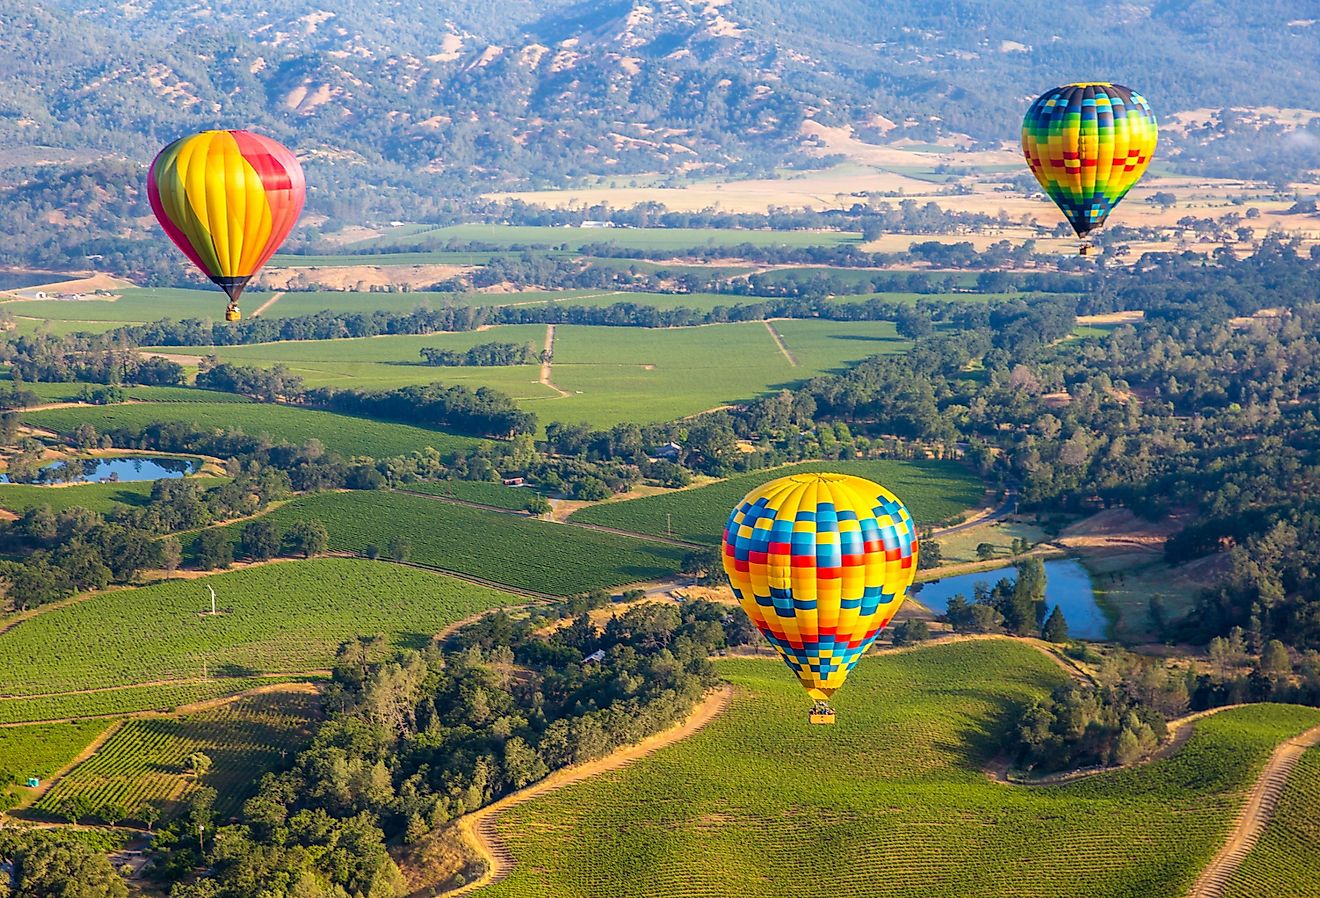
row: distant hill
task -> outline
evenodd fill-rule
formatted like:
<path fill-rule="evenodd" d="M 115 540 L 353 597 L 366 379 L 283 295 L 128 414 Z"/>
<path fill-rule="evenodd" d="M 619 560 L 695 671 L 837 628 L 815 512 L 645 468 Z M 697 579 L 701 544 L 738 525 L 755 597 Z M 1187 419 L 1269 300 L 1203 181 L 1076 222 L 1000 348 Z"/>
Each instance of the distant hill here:
<path fill-rule="evenodd" d="M 803 122 L 851 126 L 865 139 L 965 135 L 976 142 L 1013 139 L 1028 98 L 1062 80 L 1107 76 L 1142 88 L 1161 113 L 1229 106 L 1315 107 L 1311 88 L 1320 73 L 1320 21 L 1299 19 L 1299 4 L 1282 0 L 1160 0 L 1149 5 L 1114 2 L 1062 5 L 1044 0 L 960 3 L 943 0 L 443 0 L 427 3 L 398 0 L 210 0 L 209 5 L 178 0 L 0 0 L 0 164 L 11 170 L 34 161 L 115 154 L 141 165 L 167 139 L 206 126 L 252 126 L 291 143 L 318 169 L 314 211 L 343 216 L 370 206 L 382 214 L 416 214 L 497 184 L 553 185 L 580 175 L 704 169 L 736 173 L 770 170 L 803 146 Z M 398 194 L 353 186 L 361 180 L 398 187 Z"/>

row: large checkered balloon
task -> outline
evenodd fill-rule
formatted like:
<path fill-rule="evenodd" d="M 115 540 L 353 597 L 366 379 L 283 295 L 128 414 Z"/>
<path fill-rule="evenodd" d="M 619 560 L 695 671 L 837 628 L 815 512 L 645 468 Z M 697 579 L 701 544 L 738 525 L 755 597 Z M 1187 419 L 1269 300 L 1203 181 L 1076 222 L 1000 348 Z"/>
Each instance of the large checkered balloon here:
<path fill-rule="evenodd" d="M 814 699 L 828 699 L 900 608 L 917 570 L 917 541 L 913 521 L 903 504 L 884 487 L 863 478 L 833 473 L 811 473 L 778 478 L 750 492 L 729 516 L 724 535 L 724 566 L 732 587 L 746 612 Z"/>
<path fill-rule="evenodd" d="M 1022 148 L 1028 165 L 1047 194 L 1059 206 L 1079 237 L 1102 226 L 1112 210 L 1145 173 L 1156 149 L 1158 131 L 1155 117 L 1146 99 L 1130 88 L 1105 82 L 1071 84 L 1048 91 L 1032 103 L 1023 121 Z"/>

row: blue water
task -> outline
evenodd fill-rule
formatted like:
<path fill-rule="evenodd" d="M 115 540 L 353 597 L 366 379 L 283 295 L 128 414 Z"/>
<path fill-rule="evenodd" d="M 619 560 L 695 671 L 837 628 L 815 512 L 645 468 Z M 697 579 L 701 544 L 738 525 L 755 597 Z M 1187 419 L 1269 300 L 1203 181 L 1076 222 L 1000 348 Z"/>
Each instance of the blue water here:
<path fill-rule="evenodd" d="M 37 482 L 43 484 L 78 482 L 88 483 L 113 480 L 121 482 L 144 481 L 181 478 L 200 469 L 201 460 L 163 457 L 144 457 L 131 457 L 84 459 L 56 462 L 42 468 L 42 479 Z M 73 476 L 64 476 L 65 465 L 73 466 Z M 12 482 L 7 475 L 0 475 L 0 483 Z"/>
<path fill-rule="evenodd" d="M 1045 560 L 1047 616 L 1055 606 L 1060 606 L 1067 621 L 1070 637 L 1091 640 L 1103 640 L 1107 638 L 1108 621 L 1096 602 L 1089 574 L 1079 562 L 1073 559 Z M 1009 566 L 1003 568 L 947 577 L 940 580 L 925 583 L 912 597 L 935 613 L 942 613 L 946 610 L 949 599 L 961 593 L 969 603 L 973 601 L 975 584 L 983 583 L 991 587 L 1001 579 L 1016 580 L 1016 568 Z"/>

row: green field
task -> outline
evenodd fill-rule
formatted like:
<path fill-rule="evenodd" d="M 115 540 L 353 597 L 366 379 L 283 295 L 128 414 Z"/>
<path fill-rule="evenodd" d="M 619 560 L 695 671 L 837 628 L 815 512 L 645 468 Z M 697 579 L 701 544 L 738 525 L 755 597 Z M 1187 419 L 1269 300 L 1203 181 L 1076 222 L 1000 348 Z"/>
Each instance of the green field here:
<path fill-rule="evenodd" d="M 385 251 L 393 247 L 430 247 L 442 249 L 452 244 L 480 243 L 507 248 L 528 247 L 577 251 L 590 244 L 608 244 L 629 249 L 679 250 L 709 246 L 734 246 L 744 244 L 763 246 L 827 246 L 860 242 L 860 235 L 852 232 L 826 231 L 788 231 L 682 228 L 597 228 L 521 226 L 466 224 L 444 227 L 400 236 L 388 235 L 356 243 L 354 247 Z"/>
<path fill-rule="evenodd" d="M 223 320 L 226 301 L 223 293 L 217 289 L 149 288 L 127 288 L 113 296 L 93 297 L 82 300 L 26 300 L 1 303 L 0 307 L 10 310 L 14 315 L 60 322 L 73 322 L 84 326 L 73 329 L 105 330 L 97 324 L 119 325 L 150 322 L 165 318 L 180 320 L 190 318 L 207 318 Z M 247 304 L 253 307 L 261 303 L 259 292 L 245 297 Z"/>
<path fill-rule="evenodd" d="M 1316 815 L 1320 804 L 1320 748 L 1312 748 L 1306 751 L 1293 771 L 1279 800 L 1275 815 L 1227 885 L 1224 898 L 1315 898 L 1320 895 L 1320 818 Z"/>
<path fill-rule="evenodd" d="M 24 784 L 29 777 L 36 777 L 44 781 L 67 765 L 109 726 L 108 721 L 80 721 L 80 722 L 0 728 L 0 783 L 6 773 L 12 775 L 20 785 L 10 787 L 10 791 L 21 798 L 30 792 Z M 0 793 L 6 787 L 0 785 Z"/>
<path fill-rule="evenodd" d="M 203 680 L 199 679 L 183 682 L 112 688 L 100 691 L 80 692 L 23 697 L 0 698 L 0 724 L 27 723 L 37 721 L 64 721 L 82 718 L 116 716 L 149 711 L 171 712 L 183 707 L 282 682 L 313 680 L 321 676 L 284 677 L 215 676 L 215 671 L 208 671 L 210 678 Z M 220 673 L 229 674 L 236 670 L 221 668 Z"/>
<path fill-rule="evenodd" d="M 542 421 L 587 422 L 600 428 L 623 422 L 648 423 L 666 421 L 789 387 L 821 373 L 839 370 L 870 355 L 903 352 L 907 347 L 890 322 L 839 322 L 814 319 L 772 322 L 793 358 L 783 355 L 764 322 L 746 322 L 682 328 L 648 328 L 557 325 L 551 381 L 568 395 L 564 397 L 539 382 L 540 366 L 438 368 L 420 364 L 419 350 L 425 346 L 460 350 L 492 341 L 527 343 L 539 352 L 546 340 L 545 325 L 512 325 L 462 333 L 288 342 L 229 347 L 203 347 L 191 351 L 202 354 L 214 351 L 222 361 L 268 367 L 283 363 L 312 386 L 380 388 L 437 382 L 492 387 L 511 396 Z M 716 297 L 722 305 L 730 298 Z"/>
<path fill-rule="evenodd" d="M 57 513 L 75 506 L 106 514 L 125 506 L 143 506 L 147 503 L 154 485 L 153 481 L 76 484 L 66 486 L 41 486 L 25 484 L 0 484 L 0 508 L 19 513 L 30 507 L 49 506 Z M 208 483 L 219 483 L 215 478 L 207 478 Z"/>
<path fill-rule="evenodd" d="M 529 500 L 538 493 L 533 489 L 507 487 L 499 483 L 474 481 L 449 480 L 445 481 L 412 483 L 402 485 L 401 490 L 450 498 L 504 509 L 520 511 L 525 509 Z"/>
<path fill-rule="evenodd" d="M 411 543 L 410 561 L 537 592 L 562 595 L 674 575 L 686 553 L 682 548 L 503 513 L 465 507 L 429 498 L 386 491 L 322 493 L 287 503 L 265 517 L 284 529 L 296 521 L 318 519 L 326 525 L 333 550 L 359 553 L 372 543 L 384 553 L 391 537 L 403 537 Z M 241 527 L 234 525 L 226 529 L 236 541 Z"/>
<path fill-rule="evenodd" d="M 337 314 L 368 314 L 378 311 L 386 311 L 395 314 L 406 314 L 420 307 L 437 308 L 448 306 L 475 307 L 480 306 L 531 305 L 562 303 L 567 305 L 590 304 L 590 298 L 600 296 L 602 292 L 594 290 L 564 290 L 560 291 L 528 291 L 511 293 L 378 292 L 333 291 L 287 292 L 263 313 L 262 318 L 287 318 L 316 314 L 327 310 Z"/>
<path fill-rule="evenodd" d="M 513 807 L 499 818 L 496 828 L 517 861 L 510 877 L 482 892 L 494 898 L 579 895 L 644 896 L 779 896 L 803 894 L 975 898 L 1178 898 L 1215 850 L 1255 773 L 1278 742 L 1320 721 L 1320 711 L 1293 706 L 1251 706 L 1203 720 L 1188 744 L 1170 759 L 1060 787 L 1026 788 L 993 783 L 980 768 L 998 749 L 997 722 L 1010 705 L 1041 695 L 1065 676 L 1042 654 L 1018 642 L 991 639 L 866 658 L 837 697 L 838 724 L 827 729 L 807 726 L 808 700 L 778 660 L 721 660 L 718 667 L 737 689 L 732 707 L 702 731 L 641 761 Z"/>
<path fill-rule="evenodd" d="M 649 534 L 664 534 L 671 527 L 674 537 L 711 544 L 719 543 L 724 525 L 731 510 L 754 487 L 778 477 L 800 472 L 837 471 L 871 479 L 883 484 L 903 500 L 920 527 L 936 524 L 976 504 L 983 497 L 983 484 L 970 470 L 956 463 L 926 460 L 918 461 L 877 460 L 861 461 L 807 462 L 739 475 L 707 486 L 617 502 L 600 503 L 580 509 L 570 516 L 571 520 Z"/>
<path fill-rule="evenodd" d="M 148 403 L 51 409 L 23 412 L 23 422 L 67 435 L 82 423 L 91 423 L 100 433 L 118 427 L 140 430 L 155 422 L 180 422 L 206 428 L 240 430 L 252 436 L 267 435 L 274 440 L 299 445 L 316 438 L 329 450 L 347 457 L 366 455 L 381 458 L 407 454 L 430 446 L 446 453 L 474 446 L 477 441 L 467 437 L 395 423 L 378 421 L 311 409 L 258 403 L 236 404 L 221 401 L 213 403 Z"/>
<path fill-rule="evenodd" d="M 0 635 L 0 670 L 5 670 L 4 692 L 17 696 L 146 683 L 156 680 L 200 677 L 205 669 L 211 676 L 246 677 L 258 673 L 294 673 L 329 667 L 340 642 L 361 635 L 381 634 L 390 647 L 420 647 L 448 624 L 485 609 L 519 601 L 510 594 L 431 573 L 363 560 L 327 558 L 276 564 L 215 576 L 203 581 L 181 579 L 143 588 L 97 594 L 80 602 L 39 614 Z M 198 613 L 210 605 L 205 583 L 214 587 L 224 614 L 212 618 Z"/>
<path fill-rule="evenodd" d="M 420 252 L 394 252 L 382 251 L 367 254 L 357 253 L 311 255 L 285 254 L 276 254 L 269 263 L 270 268 L 330 268 L 363 266 L 384 267 L 408 267 L 420 265 L 483 265 L 489 263 L 493 258 L 508 255 L 500 252 L 450 252 L 442 251 Z"/>
<path fill-rule="evenodd" d="M 129 720 L 89 759 L 59 780 L 34 806 L 47 815 L 58 815 L 73 802 L 85 813 L 114 824 L 119 818 L 137 820 L 138 809 L 150 802 L 166 820 L 178 813 L 189 795 L 200 784 L 216 789 L 215 811 L 224 819 L 237 812 L 264 772 L 277 767 L 283 757 L 295 753 L 310 741 L 313 725 L 319 714 L 318 697 L 301 692 L 265 694 L 246 698 L 224 707 L 176 718 Z M 213 761 L 209 772 L 198 780 L 186 773 L 185 759 L 200 750 Z"/>
<path fill-rule="evenodd" d="M 235 394 L 204 390 L 192 387 L 154 386 L 137 386 L 130 385 L 120 387 L 124 392 L 126 401 L 138 403 L 200 403 L 213 404 L 219 402 L 248 404 L 253 400 Z M 77 402 L 84 387 L 91 389 L 103 389 L 105 385 L 76 382 L 62 383 L 30 383 L 24 383 L 24 389 L 30 390 L 47 402 Z"/>

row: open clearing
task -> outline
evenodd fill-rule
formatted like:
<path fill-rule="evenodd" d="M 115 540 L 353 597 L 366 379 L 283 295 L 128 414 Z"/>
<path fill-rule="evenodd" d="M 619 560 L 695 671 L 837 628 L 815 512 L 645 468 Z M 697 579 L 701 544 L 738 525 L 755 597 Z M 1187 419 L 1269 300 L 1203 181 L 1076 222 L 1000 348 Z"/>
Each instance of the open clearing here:
<path fill-rule="evenodd" d="M 105 406 L 85 406 L 22 412 L 23 423 L 64 434 L 71 433 L 80 423 L 90 423 L 100 434 L 120 427 L 137 433 L 156 422 L 176 422 L 221 430 L 240 430 L 251 436 L 268 435 L 271 439 L 301 445 L 316 438 L 329 450 L 347 457 L 365 455 L 380 458 L 402 455 L 432 447 L 444 453 L 477 445 L 475 439 L 434 430 L 298 407 L 251 403 L 221 403 L 140 403 Z"/>
<path fill-rule="evenodd" d="M 172 581 L 139 589 L 110 591 L 35 616 L 0 635 L 0 669 L 6 671 L 4 690 L 8 695 L 25 696 L 202 676 L 243 678 L 262 673 L 294 673 L 329 667 L 340 642 L 361 635 L 382 635 L 386 650 L 422 646 L 448 624 L 484 609 L 517 603 L 519 599 L 507 593 L 431 573 L 363 560 L 325 558 L 268 565 L 197 580 Z M 210 605 L 206 584 L 213 586 L 224 614 L 213 617 L 198 613 Z M 113 691 L 91 697 L 112 699 Z"/>
<path fill-rule="evenodd" d="M 497 512 L 461 506 L 435 499 L 389 491 L 322 493 L 287 503 L 265 517 L 281 527 L 312 518 L 324 522 L 329 532 L 331 549 L 358 554 L 375 544 L 383 554 L 392 538 L 406 539 L 411 545 L 410 561 L 534 592 L 562 595 L 674 575 L 686 551 L 679 547 Z M 242 525 L 231 525 L 227 531 L 236 541 Z"/>
<path fill-rule="evenodd" d="M 809 728 L 804 719 L 809 702 L 778 660 L 721 660 L 720 669 L 737 689 L 732 708 L 694 736 L 625 768 L 520 805 L 501 817 L 496 828 L 517 861 L 511 876 L 480 894 L 494 896 L 605 894 L 614 896 L 793 895 L 813 869 L 828 869 L 831 894 L 846 896 L 1001 896 L 1055 898 L 1061 894 L 1114 898 L 1176 898 L 1215 851 L 1246 790 L 1277 744 L 1320 721 L 1320 711 L 1292 706 L 1256 706 L 1228 711 L 1202 721 L 1183 749 L 1168 759 L 1062 786 L 1021 790 L 991 782 L 980 767 L 996 750 L 995 722 L 1010 704 L 1043 694 L 1067 675 L 1036 650 L 1004 639 L 949 644 L 865 659 L 836 698 L 839 720 L 834 728 Z"/>
<path fill-rule="evenodd" d="M 710 485 L 624 501 L 602 503 L 579 509 L 570 516 L 571 521 L 601 525 L 645 534 L 666 535 L 671 527 L 676 538 L 717 545 L 731 509 L 755 486 L 792 473 L 835 470 L 871 479 L 887 487 L 905 503 L 919 526 L 931 526 L 977 504 L 984 494 L 983 485 L 975 474 L 959 463 L 928 460 L 878 460 L 862 461 L 807 462 L 740 475 Z"/>

